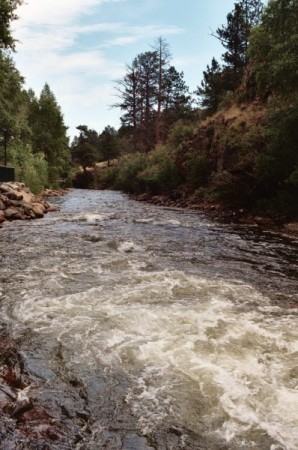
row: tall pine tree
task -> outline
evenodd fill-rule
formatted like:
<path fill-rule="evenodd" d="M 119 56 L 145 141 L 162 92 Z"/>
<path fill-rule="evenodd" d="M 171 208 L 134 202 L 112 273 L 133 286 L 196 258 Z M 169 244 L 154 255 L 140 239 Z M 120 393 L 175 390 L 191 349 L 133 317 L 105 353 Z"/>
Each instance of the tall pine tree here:
<path fill-rule="evenodd" d="M 54 185 L 68 169 L 70 161 L 70 154 L 68 146 L 67 129 L 65 125 L 61 109 L 57 102 L 55 97 L 47 82 L 41 92 L 38 101 L 35 96 L 31 96 L 29 116 L 29 124 L 32 130 L 32 140 L 33 150 L 37 153 L 42 151 L 48 164 L 49 170 L 49 180 Z"/>

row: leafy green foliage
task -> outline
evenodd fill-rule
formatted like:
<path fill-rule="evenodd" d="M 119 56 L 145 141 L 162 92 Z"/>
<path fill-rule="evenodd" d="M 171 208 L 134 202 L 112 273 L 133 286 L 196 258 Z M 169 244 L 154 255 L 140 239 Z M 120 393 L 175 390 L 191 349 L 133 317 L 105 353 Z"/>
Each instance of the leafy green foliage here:
<path fill-rule="evenodd" d="M 54 185 L 62 175 L 69 170 L 70 162 L 70 154 L 68 144 L 68 139 L 66 134 L 67 128 L 64 123 L 63 116 L 55 97 L 47 83 L 46 83 L 38 99 L 33 95 L 29 96 L 29 112 L 28 119 L 29 125 L 32 131 L 32 144 L 34 152 L 38 153 L 42 151 L 48 163 L 49 182 Z"/>
<path fill-rule="evenodd" d="M 23 101 L 22 90 L 23 79 L 14 64 L 10 57 L 0 52 L 0 130 L 7 130 L 8 134 L 11 135 L 15 134 L 21 127 L 22 129 L 21 117 Z"/>
<path fill-rule="evenodd" d="M 171 153 L 167 147 L 163 145 L 158 145 L 151 153 L 146 168 L 138 174 L 138 179 L 144 187 L 145 191 L 149 192 L 152 194 L 158 194 L 165 193 L 177 186 L 179 179 L 179 175 L 172 156 Z"/>
<path fill-rule="evenodd" d="M 26 184 L 30 188 L 32 192 L 36 194 L 42 191 L 48 184 L 48 165 L 42 153 L 34 153 L 30 145 L 26 144 L 19 140 L 15 140 L 9 147 L 8 152 L 8 160 L 9 164 L 15 167 L 16 179 Z"/>
<path fill-rule="evenodd" d="M 144 191 L 144 186 L 142 182 L 138 177 L 139 173 L 143 172 L 146 168 L 148 163 L 148 159 L 145 155 L 138 153 L 126 156 L 125 156 L 120 159 L 118 163 L 118 169 L 119 169 L 115 187 L 122 190 L 133 193 L 139 193 Z"/>
<path fill-rule="evenodd" d="M 11 32 L 11 22 L 17 19 L 17 15 L 15 13 L 16 8 L 23 3 L 23 0 L 0 0 L 0 50 L 14 49 L 15 40 L 14 39 Z"/>
<path fill-rule="evenodd" d="M 106 126 L 102 133 L 99 136 L 99 147 L 100 159 L 107 162 L 109 166 L 112 159 L 116 158 L 119 154 L 120 150 L 119 146 L 120 146 L 118 135 L 117 131 L 112 126 Z"/>
<path fill-rule="evenodd" d="M 270 0 L 264 14 L 262 22 L 253 32 L 250 41 L 249 53 L 252 67 L 257 81 L 257 94 L 265 98 L 272 93 L 280 95 L 288 95 L 297 90 L 298 80 L 298 7 L 297 0 Z"/>
<path fill-rule="evenodd" d="M 295 188 L 297 178 L 298 156 L 297 146 L 298 140 L 298 98 L 293 105 L 287 108 L 284 107 L 274 111 L 269 115 L 267 133 L 267 145 L 266 149 L 260 156 L 258 162 L 258 176 L 262 183 L 262 187 L 267 194 L 273 194 L 282 186 L 286 189 L 290 190 Z"/>
<path fill-rule="evenodd" d="M 187 176 L 186 180 L 188 184 L 192 186 L 192 188 L 196 188 L 204 186 L 207 184 L 210 174 L 210 160 L 206 154 L 201 152 L 190 151 L 187 156 L 187 159 L 185 163 L 185 167 L 187 170 Z"/>
<path fill-rule="evenodd" d="M 167 141 L 169 145 L 175 148 L 176 148 L 185 141 L 192 138 L 194 133 L 194 126 L 192 123 L 186 122 L 183 120 L 178 120 L 171 128 L 168 137 Z"/>
<path fill-rule="evenodd" d="M 94 130 L 90 129 L 85 125 L 81 125 L 76 128 L 80 131 L 80 136 L 75 138 L 72 144 L 72 155 L 73 161 L 82 166 L 85 173 L 88 167 L 93 167 L 99 159 L 98 151 L 99 149 L 99 138 L 97 132 Z"/>

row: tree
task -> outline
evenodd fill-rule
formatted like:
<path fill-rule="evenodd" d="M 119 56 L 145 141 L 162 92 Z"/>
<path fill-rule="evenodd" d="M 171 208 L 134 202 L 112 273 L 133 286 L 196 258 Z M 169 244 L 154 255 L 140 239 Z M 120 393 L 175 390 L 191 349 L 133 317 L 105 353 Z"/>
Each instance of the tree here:
<path fill-rule="evenodd" d="M 161 37 L 159 37 L 156 44 L 153 48 L 156 53 L 158 62 L 157 75 L 157 90 L 156 97 L 157 101 L 156 122 L 156 143 L 159 143 L 161 139 L 161 131 L 162 109 L 165 100 L 166 94 L 165 92 L 167 88 L 166 74 L 168 70 L 171 59 L 171 53 L 170 55 L 169 45 L 166 40 Z"/>
<path fill-rule="evenodd" d="M 255 75 L 257 86 L 257 93 L 263 97 L 275 93 L 288 96 L 297 93 L 298 77 L 298 4 L 297 0 L 270 0 L 265 11 L 261 24 L 253 30 L 250 41 L 249 53 L 252 69 Z"/>
<path fill-rule="evenodd" d="M 54 95 L 51 90 L 46 82 L 38 100 L 31 92 L 30 99 L 28 121 L 32 131 L 32 142 L 34 153 L 43 152 L 49 168 L 49 178 L 50 182 L 55 184 L 60 177 L 67 171 L 70 161 L 70 154 L 68 145 L 67 128 L 64 123 L 63 115 Z"/>
<path fill-rule="evenodd" d="M 15 40 L 12 36 L 11 31 L 11 22 L 17 19 L 19 17 L 15 13 L 16 8 L 23 3 L 23 0 L 0 0 L 0 50 L 7 50 L 9 49 L 14 50 L 15 46 Z"/>
<path fill-rule="evenodd" d="M 153 148 L 155 144 L 166 138 L 169 127 L 180 113 L 184 114 L 191 109 L 190 95 L 183 79 L 183 73 L 178 73 L 174 67 L 169 65 L 169 55 L 166 42 L 160 37 L 159 44 L 159 50 L 145 52 L 136 56 L 131 65 L 127 67 L 128 72 L 123 78 L 117 82 L 117 94 L 121 101 L 115 105 L 121 108 L 124 112 L 121 119 L 123 127 L 127 130 L 131 130 L 131 134 L 135 151 L 149 152 Z"/>
<path fill-rule="evenodd" d="M 22 102 L 22 91 L 23 79 L 19 72 L 16 68 L 12 60 L 9 56 L 5 55 L 0 52 L 0 128 L 10 130 L 11 135 L 15 133 L 18 127 L 18 117 Z"/>
<path fill-rule="evenodd" d="M 102 133 L 99 136 L 99 149 L 101 156 L 102 159 L 108 163 L 108 166 L 110 166 L 110 162 L 113 158 L 117 157 L 119 153 L 118 138 L 117 132 L 114 128 L 110 126 L 106 126 Z"/>
<path fill-rule="evenodd" d="M 242 0 L 234 5 L 234 10 L 227 15 L 227 24 L 217 29 L 215 36 L 219 39 L 224 47 L 227 51 L 223 54 L 222 58 L 224 62 L 224 68 L 231 69 L 231 75 L 234 90 L 238 86 L 242 78 L 244 71 L 244 69 L 247 65 L 247 53 L 249 37 L 252 28 L 256 26 L 260 21 L 262 16 L 263 8 L 261 0 Z"/>
<path fill-rule="evenodd" d="M 81 165 L 85 173 L 86 173 L 88 167 L 93 167 L 99 159 L 99 153 L 98 155 L 99 145 L 98 133 L 94 130 L 90 129 L 85 125 L 81 125 L 76 128 L 80 131 L 79 137 L 75 137 L 72 146 L 72 155 L 73 161 Z"/>
<path fill-rule="evenodd" d="M 162 125 L 160 136 L 164 142 L 171 126 L 177 121 L 189 118 L 192 114 L 192 105 L 191 98 L 189 94 L 189 90 L 184 80 L 184 76 L 183 72 L 178 72 L 174 66 L 170 66 L 164 75 L 164 81 L 162 111 L 161 117 Z"/>
<path fill-rule="evenodd" d="M 198 87 L 196 94 L 198 94 L 200 98 L 200 104 L 208 113 L 212 114 L 217 110 L 221 100 L 226 87 L 224 83 L 224 73 L 222 68 L 218 62 L 214 57 L 211 62 L 211 66 L 207 65 L 207 69 L 203 73 L 203 79 L 201 83 L 201 87 Z"/>
<path fill-rule="evenodd" d="M 219 39 L 226 51 L 222 56 L 223 63 L 222 67 L 213 57 L 211 66 L 207 65 L 207 70 L 203 72 L 203 79 L 196 92 L 200 98 L 200 104 L 206 109 L 208 113 L 214 113 L 227 92 L 234 92 L 239 86 L 243 78 L 248 62 L 248 47 L 250 34 L 253 27 L 257 26 L 261 19 L 263 10 L 262 0 L 242 0 L 235 4 L 233 11 L 227 15 L 227 23 L 217 29 L 213 36 Z"/>

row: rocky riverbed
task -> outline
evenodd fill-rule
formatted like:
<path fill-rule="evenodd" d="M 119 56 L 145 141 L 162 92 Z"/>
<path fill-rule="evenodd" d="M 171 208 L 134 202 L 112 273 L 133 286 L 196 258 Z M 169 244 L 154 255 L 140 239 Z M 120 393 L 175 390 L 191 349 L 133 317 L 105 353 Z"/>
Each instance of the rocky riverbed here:
<path fill-rule="evenodd" d="M 19 348 L 19 343 L 13 339 L 7 329 L 0 325 L 0 450 L 25 449 L 73 449 L 76 443 L 82 440 L 86 423 L 86 418 L 77 416 L 73 406 L 82 403 L 79 395 L 76 391 L 76 387 L 68 386 L 68 393 L 73 390 L 72 395 L 73 403 L 65 406 L 63 393 L 57 387 L 57 392 L 51 392 L 44 382 L 33 375 L 27 367 Z M 60 402 L 55 400 L 60 397 Z"/>

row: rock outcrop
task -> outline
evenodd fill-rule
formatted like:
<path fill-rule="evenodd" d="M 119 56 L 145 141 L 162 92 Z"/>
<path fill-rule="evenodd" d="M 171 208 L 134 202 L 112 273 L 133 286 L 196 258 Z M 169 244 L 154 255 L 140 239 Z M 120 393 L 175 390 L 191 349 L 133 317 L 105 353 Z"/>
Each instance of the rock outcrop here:
<path fill-rule="evenodd" d="M 44 217 L 45 214 L 50 211 L 58 211 L 59 208 L 51 204 L 41 196 L 36 196 L 30 192 L 30 190 L 23 183 L 15 182 L 6 183 L 2 182 L 0 185 L 0 228 L 5 221 L 20 220 L 30 220 Z"/>

